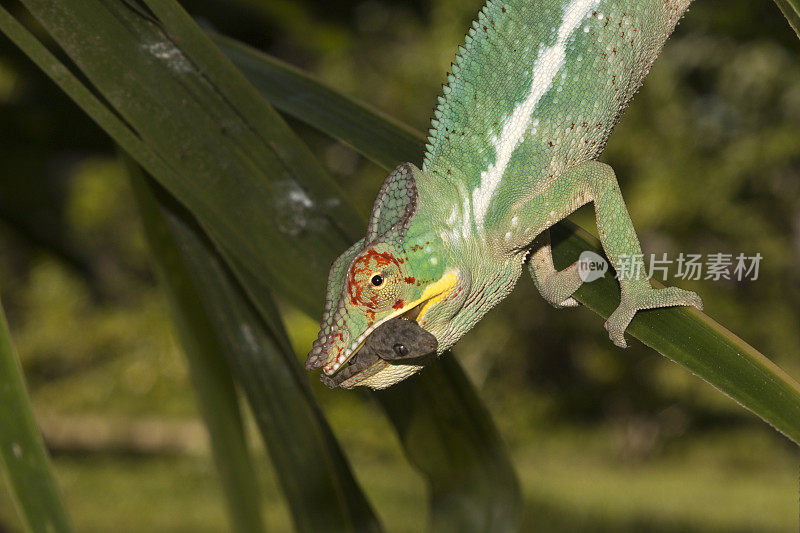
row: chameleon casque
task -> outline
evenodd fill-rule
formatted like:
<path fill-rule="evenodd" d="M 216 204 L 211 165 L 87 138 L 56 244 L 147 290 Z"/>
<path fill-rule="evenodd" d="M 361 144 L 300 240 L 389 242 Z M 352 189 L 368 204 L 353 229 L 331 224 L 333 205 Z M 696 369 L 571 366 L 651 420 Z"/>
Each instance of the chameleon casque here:
<path fill-rule="evenodd" d="M 509 293 L 526 267 L 543 297 L 556 308 L 578 305 L 571 295 L 582 284 L 576 264 L 557 272 L 552 261 L 548 228 L 583 205 L 593 202 L 600 241 L 611 263 L 617 270 L 622 259 L 641 261 L 640 245 L 611 167 L 596 160 L 620 116 L 691 0 L 491 0 L 481 10 L 456 58 L 435 112 L 421 170 L 408 162 L 392 171 L 380 190 L 370 216 L 366 236 L 342 254 L 331 267 L 322 327 L 305 364 L 309 369 L 322 367 L 328 377 L 358 359 L 356 354 L 369 335 L 382 324 L 397 317 L 413 320 L 436 338 L 438 354 L 449 348 Z M 656 289 L 642 276 L 620 280 L 621 303 L 605 324 L 613 343 L 625 348 L 624 331 L 638 310 L 687 304 L 702 308 L 697 294 L 673 287 Z M 421 370 L 421 364 L 392 364 L 377 357 L 360 363 L 344 386 L 388 387 Z"/>

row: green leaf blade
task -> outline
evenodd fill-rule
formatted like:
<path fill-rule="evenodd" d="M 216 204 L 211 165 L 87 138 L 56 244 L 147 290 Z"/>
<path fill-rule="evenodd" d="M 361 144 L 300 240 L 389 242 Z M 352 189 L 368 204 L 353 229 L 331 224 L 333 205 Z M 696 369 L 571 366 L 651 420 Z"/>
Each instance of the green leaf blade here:
<path fill-rule="evenodd" d="M 798 36 L 800 38 L 800 1 L 796 0 L 774 0 L 776 4 L 787 20 L 790 25 Z"/>
<path fill-rule="evenodd" d="M 336 121 L 340 124 L 335 138 L 354 148 L 368 144 L 371 148 L 368 154 L 361 152 L 377 164 L 386 168 L 393 168 L 399 163 L 408 161 L 420 165 L 422 157 L 421 143 L 423 138 L 418 132 L 389 116 L 333 90 L 321 84 L 307 74 L 287 64 L 222 35 L 212 34 L 214 40 L 224 52 L 272 105 L 290 115 L 303 116 L 302 121 L 324 132 L 329 121 Z M 265 63 L 270 63 L 271 69 L 261 68 Z M 376 123 L 371 117 L 379 117 L 382 122 Z M 334 100 L 336 105 L 329 105 Z"/>
<path fill-rule="evenodd" d="M 11 339 L 4 311 L 0 305 L 0 459 L 12 495 L 23 523 L 29 531 L 45 531 L 68 532 L 73 530 L 65 508 L 45 446 L 34 417 L 19 361 Z"/>
<path fill-rule="evenodd" d="M 375 394 L 397 430 L 407 457 L 420 471 L 425 472 L 431 487 L 431 531 L 518 532 L 521 518 L 520 486 L 505 447 L 485 406 L 453 355 L 449 351 L 424 369 L 426 380 L 403 382 Z"/>
<path fill-rule="evenodd" d="M 110 2 L 89 1 L 71 4 L 29 0 L 24 3 L 56 39 L 122 119 L 138 143 L 118 138 L 118 142 L 196 216 L 204 229 L 237 265 L 250 271 L 265 287 L 277 288 L 301 308 L 309 312 L 319 308 L 319 300 L 304 288 L 300 289 L 290 273 L 301 271 L 311 262 L 326 269 L 361 223 L 334 181 L 328 177 L 306 147 L 297 141 L 290 129 L 224 57 L 181 9 L 170 11 L 169 2 L 153 3 L 152 7 L 168 11 L 172 19 L 153 21 L 122 1 Z M 311 226 L 322 228 L 331 238 L 321 241 L 311 232 L 302 229 Z M 320 293 L 324 291 L 325 279 L 312 279 L 307 282 Z M 263 257 L 280 257 L 280 269 L 277 261 L 264 262 Z M 195 35 L 182 27 L 194 27 Z M 271 180 L 269 175 L 280 176 L 281 180 Z"/>
<path fill-rule="evenodd" d="M 277 115 L 251 106 L 266 106 L 256 92 L 228 62 L 217 57 L 188 27 L 198 31 L 190 19 L 164 2 L 152 2 L 150 8 L 166 20 L 141 22 L 142 13 L 126 10 L 127 3 L 109 1 L 80 11 L 79 21 L 62 16 L 63 7 L 36 0 L 25 2 L 50 31 L 124 120 L 114 123 L 113 116 L 73 86 L 61 85 L 111 133 L 148 171 L 192 212 L 232 269 L 265 320 L 276 326 L 270 298 L 273 290 L 313 316 L 320 314 L 327 269 L 332 260 L 364 227 L 345 197 L 303 148 Z M 476 416 L 485 417 L 481 438 L 467 443 L 473 450 L 470 462 L 459 466 L 476 484 L 460 492 L 466 501 L 471 498 L 471 508 L 491 514 L 499 505 L 486 495 L 501 495 L 503 509 L 520 510 L 518 485 L 506 453 L 487 414 L 483 410 Z M 432 398 L 441 406 L 436 408 L 383 404 L 396 427 L 409 408 L 421 411 L 413 413 L 432 428 L 445 417 L 445 405 L 465 405 L 475 401 L 476 393 L 461 372 L 451 378 L 461 380 L 459 388 L 443 381 L 441 387 L 451 387 Z M 434 491 L 433 502 L 447 497 L 438 491 L 449 484 L 440 470 L 430 469 L 424 460 L 424 445 L 407 450 L 414 463 L 421 466 Z M 115 71 L 105 72 L 103 60 L 142 74 L 143 81 L 130 85 Z M 102 57 L 86 47 L 117 39 L 139 42 L 147 46 L 111 43 Z M 462 445 L 434 432 L 426 437 L 433 445 L 454 449 Z M 191 69 L 171 61 L 166 65 L 139 56 L 145 51 L 161 60 L 178 57 L 188 58 Z M 430 379 L 426 372 L 409 383 L 412 390 L 423 390 Z M 434 505 L 435 523 L 458 523 L 460 516 L 445 517 Z M 300 196 L 299 217 L 296 205 L 280 206 L 275 199 Z M 177 143 L 173 124 L 160 128 L 168 116 L 182 127 L 183 134 Z M 493 477 L 491 470 L 501 463 L 505 476 Z M 57 81 L 62 73 L 43 64 Z M 474 424 L 472 417 L 463 417 L 458 424 Z M 261 152 L 269 154 L 278 164 L 271 164 Z M 306 256 L 302 264 L 294 262 L 294 257 Z M 478 528 L 489 519 L 471 522 Z M 314 209 L 304 207 L 306 196 Z M 198 55 L 195 45 L 208 53 Z M 250 108 L 237 105 L 246 99 Z M 146 117 L 155 115 L 151 125 Z M 157 99 L 150 91 L 159 91 Z M 494 458 L 481 460 L 492 453 Z"/>
<path fill-rule="evenodd" d="M 685 368 L 756 414 L 796 443 L 800 443 L 800 387 L 795 380 L 761 353 L 702 312 L 686 308 L 664 308 L 638 313 L 626 332 Z M 559 224 L 552 229 L 554 258 L 557 268 L 564 268 L 576 260 L 583 251 L 588 250 L 603 254 L 600 243 L 583 230 L 571 224 Z M 605 318 L 611 315 L 619 301 L 619 288 L 612 274 L 582 286 L 575 296 L 590 309 Z"/>
<path fill-rule="evenodd" d="M 258 315 L 248 298 L 190 214 L 155 185 L 139 179 L 135 186 L 137 200 L 144 219 L 149 242 L 162 272 L 162 279 L 179 310 L 179 322 L 189 322 L 183 336 L 186 347 L 198 348 L 197 342 L 186 342 L 185 337 L 197 336 L 205 340 L 204 352 L 215 350 L 214 357 L 225 357 L 247 396 L 289 506 L 297 531 L 381 531 L 377 519 L 351 472 L 346 459 L 316 404 L 291 352 L 284 350 L 288 342 L 283 331 L 271 332 Z M 255 491 L 241 496 L 251 498 L 257 495 Z M 247 479 L 243 491 L 253 482 Z M 229 454 L 235 450 L 221 450 Z"/>
<path fill-rule="evenodd" d="M 265 532 L 259 497 L 260 492 L 248 446 L 231 369 L 225 354 L 225 350 L 214 330 L 213 324 L 202 306 L 196 305 L 203 297 L 192 280 L 172 234 L 138 166 L 126 159 L 133 187 L 160 282 L 167 294 L 175 327 L 187 360 L 190 376 L 210 439 L 212 454 L 221 479 L 233 530 L 243 532 Z"/>

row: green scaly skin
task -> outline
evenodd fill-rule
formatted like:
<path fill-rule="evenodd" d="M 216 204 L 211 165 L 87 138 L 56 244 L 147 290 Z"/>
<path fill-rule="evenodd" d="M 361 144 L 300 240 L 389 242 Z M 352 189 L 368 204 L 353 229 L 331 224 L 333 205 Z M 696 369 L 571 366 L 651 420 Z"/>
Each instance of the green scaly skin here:
<path fill-rule="evenodd" d="M 391 173 L 376 199 L 366 237 L 343 254 L 332 266 L 322 327 L 305 366 L 333 374 L 347 363 L 373 329 L 388 319 L 402 315 L 414 319 L 437 338 L 439 353 L 447 349 L 511 291 L 526 264 L 544 299 L 558 307 L 577 305 L 571 295 L 582 283 L 575 265 L 558 273 L 552 264 L 548 228 L 588 202 L 594 203 L 601 242 L 612 265 L 619 269 L 621 261 L 640 256 L 641 248 L 611 167 L 596 161 L 620 116 L 691 0 L 492 0 L 482 9 L 457 57 L 436 110 L 422 169 L 406 163 Z M 702 306 L 698 295 L 677 288 L 653 289 L 646 278 L 621 279 L 621 304 L 605 324 L 613 343 L 625 347 L 624 331 L 637 310 L 678 305 Z M 387 387 L 419 371 L 420 366 L 378 363 L 348 380 L 351 386 Z"/>

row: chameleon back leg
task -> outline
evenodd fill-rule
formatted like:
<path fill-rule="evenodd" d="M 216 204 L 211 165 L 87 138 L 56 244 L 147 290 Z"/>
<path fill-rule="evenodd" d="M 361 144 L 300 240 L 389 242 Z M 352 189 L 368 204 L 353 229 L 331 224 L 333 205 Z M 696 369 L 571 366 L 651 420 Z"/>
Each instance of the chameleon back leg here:
<path fill-rule="evenodd" d="M 640 244 L 621 194 L 613 169 L 608 165 L 595 161 L 589 161 L 571 168 L 556 178 L 554 182 L 522 208 L 519 218 L 538 234 L 547 230 L 551 225 L 567 216 L 581 206 L 590 202 L 594 204 L 599 235 L 606 255 L 618 274 L 629 273 L 633 275 L 620 275 L 621 299 L 618 307 L 605 323 L 611 339 L 617 346 L 626 347 L 624 332 L 637 311 L 645 309 L 675 306 L 692 306 L 702 309 L 702 301 L 696 293 L 673 287 L 654 289 L 645 275 Z M 543 267 L 533 271 L 534 278 L 543 274 L 544 283 L 537 282 L 537 286 L 544 287 L 545 297 L 569 295 L 577 289 L 571 270 L 575 265 L 557 274 L 550 259 Z M 545 253 L 550 253 L 549 242 Z"/>

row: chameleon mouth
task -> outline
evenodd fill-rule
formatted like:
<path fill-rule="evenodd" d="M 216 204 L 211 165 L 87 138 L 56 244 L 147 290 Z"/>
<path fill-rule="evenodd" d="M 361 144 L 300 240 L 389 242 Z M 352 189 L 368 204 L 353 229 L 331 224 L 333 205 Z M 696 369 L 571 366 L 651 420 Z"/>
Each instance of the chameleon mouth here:
<path fill-rule="evenodd" d="M 388 320 L 395 318 L 400 318 L 417 322 L 423 317 L 432 306 L 446 298 L 458 283 L 459 277 L 455 270 L 450 270 L 440 280 L 427 287 L 423 293 L 421 298 L 390 314 L 368 328 L 352 343 L 348 349 L 342 350 L 336 358 L 323 367 L 323 373 L 330 377 L 349 363 L 366 341 L 369 335 L 377 328 Z"/>
<path fill-rule="evenodd" d="M 435 359 L 439 342 L 433 334 L 423 329 L 416 321 L 411 319 L 421 309 L 417 307 L 407 312 L 409 320 L 400 316 L 386 321 L 369 335 L 361 348 L 342 367 L 333 377 L 323 374 L 319 377 L 322 383 L 332 389 L 337 388 L 350 389 L 360 385 L 365 385 L 375 389 L 385 388 L 396 381 L 414 373 Z M 389 373 L 383 374 L 386 369 Z"/>
<path fill-rule="evenodd" d="M 330 377 L 351 363 L 354 357 L 363 346 L 369 336 L 381 325 L 391 319 L 398 318 L 417 322 L 423 308 L 432 298 L 428 298 L 415 304 L 413 303 L 405 309 L 401 309 L 398 311 L 389 315 L 371 326 L 360 335 L 352 344 L 350 348 L 342 352 L 334 361 L 323 368 L 323 372 Z"/>
<path fill-rule="evenodd" d="M 359 354 L 344 365 L 339 372 L 332 376 L 323 374 L 320 381 L 330 389 L 340 388 L 349 389 L 355 387 L 362 381 L 380 371 L 383 366 L 388 365 L 388 363 L 377 356 L 373 354 L 365 357 Z"/>

